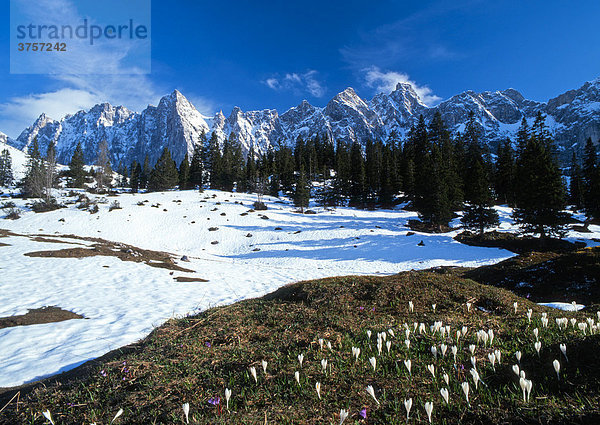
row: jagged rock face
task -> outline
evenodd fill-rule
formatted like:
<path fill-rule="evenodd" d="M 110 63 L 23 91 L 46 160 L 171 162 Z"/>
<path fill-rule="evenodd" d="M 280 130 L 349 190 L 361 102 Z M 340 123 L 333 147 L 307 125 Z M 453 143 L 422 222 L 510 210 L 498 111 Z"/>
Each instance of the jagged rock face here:
<path fill-rule="evenodd" d="M 577 90 L 571 90 L 549 101 L 544 111 L 555 120 L 555 138 L 562 143 L 559 143 L 559 147 L 563 149 L 568 149 L 575 143 L 577 147 L 581 147 L 590 136 L 597 144 L 600 140 L 600 78 L 593 81 L 585 83 L 582 87 Z"/>
<path fill-rule="evenodd" d="M 382 134 L 383 125 L 377 113 L 369 108 L 369 107 L 355 92 L 352 88 L 348 88 L 335 96 L 327 105 L 323 111 L 323 113 L 328 120 L 332 128 L 333 135 L 336 139 L 353 140 L 363 141 L 369 139 L 374 139 Z"/>
<path fill-rule="evenodd" d="M 212 121 L 212 129 L 216 134 L 221 142 L 234 133 L 244 152 L 248 153 L 252 147 L 257 154 L 265 154 L 276 134 L 282 133 L 279 121 L 279 116 L 276 110 L 268 110 L 243 112 L 240 108 L 235 107 L 228 118 L 225 119 L 224 115 L 220 111 Z"/>
<path fill-rule="evenodd" d="M 386 138 L 393 134 L 402 138 L 422 114 L 428 122 L 438 110 L 452 132 L 463 131 L 470 112 L 474 112 L 485 140 L 493 149 L 502 140 L 514 137 L 523 117 L 531 123 L 539 111 L 547 114 L 547 124 L 555 136 L 559 149 L 566 153 L 572 148 L 580 149 L 589 136 L 596 142 L 600 139 L 600 78 L 543 103 L 527 100 L 515 89 L 478 93 L 469 91 L 456 95 L 434 107 L 426 106 L 410 84 L 399 83 L 391 94 L 377 94 L 368 104 L 350 87 L 337 95 L 323 108 L 313 106 L 306 101 L 280 115 L 276 110 L 244 111 L 236 107 L 228 117 L 219 111 L 213 118 L 204 118 L 181 93 L 176 91 L 161 99 L 158 106 L 150 106 L 140 113 L 105 103 L 56 121 L 43 114 L 15 140 L 7 140 L 15 147 L 26 150 L 36 136 L 43 153 L 51 141 L 56 142 L 59 162 L 68 163 L 78 142 L 82 144 L 86 162 L 91 164 L 96 160 L 99 144 L 105 139 L 109 145 L 114 166 L 121 160 L 128 166 L 133 160 L 142 162 L 147 154 L 153 165 L 165 147 L 170 150 L 175 161 L 179 163 L 187 152 L 190 156 L 203 132 L 210 136 L 213 132 L 221 143 L 234 132 L 245 154 L 253 148 L 256 153 L 263 154 L 270 148 L 279 144 L 293 145 L 299 136 L 305 139 L 319 135 L 332 141 L 340 140 L 364 142 L 368 139 Z"/>
<path fill-rule="evenodd" d="M 372 110 L 376 112 L 384 126 L 385 132 L 388 136 L 393 132 L 400 137 L 404 136 L 406 132 L 421 114 L 428 115 L 428 108 L 424 105 L 411 85 L 406 83 L 398 83 L 395 90 L 389 95 L 381 93 L 375 96 L 371 101 L 369 105 Z"/>

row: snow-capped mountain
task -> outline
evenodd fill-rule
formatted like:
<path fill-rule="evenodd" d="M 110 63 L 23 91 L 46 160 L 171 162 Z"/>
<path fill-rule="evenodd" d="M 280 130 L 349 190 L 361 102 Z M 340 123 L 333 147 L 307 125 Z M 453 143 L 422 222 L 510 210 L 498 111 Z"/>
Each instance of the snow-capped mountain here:
<path fill-rule="evenodd" d="M 157 106 L 149 106 L 139 114 L 121 106 L 115 107 L 107 103 L 97 105 L 88 111 L 80 111 L 56 121 L 43 114 L 15 140 L 8 139 L 8 143 L 24 151 L 36 137 L 43 153 L 51 141 L 56 143 L 59 162 L 68 163 L 78 142 L 82 144 L 86 162 L 91 164 L 96 160 L 99 143 L 106 139 L 110 149 L 114 166 L 121 161 L 128 165 L 134 160 L 142 162 L 147 154 L 152 165 L 165 147 L 169 148 L 176 162 L 180 162 L 187 152 L 190 156 L 203 131 L 209 136 L 214 133 L 221 142 L 234 133 L 246 154 L 252 147 L 256 153 L 264 153 L 271 147 L 282 143 L 292 145 L 298 137 L 308 138 L 319 135 L 332 140 L 363 141 L 378 138 L 385 139 L 394 134 L 401 139 L 422 114 L 428 122 L 438 110 L 452 132 L 462 131 L 469 115 L 473 111 L 483 131 L 483 137 L 493 148 L 502 140 L 514 136 L 524 116 L 531 123 L 539 111 L 547 115 L 547 124 L 554 134 L 559 148 L 565 152 L 573 147 L 580 148 L 589 136 L 596 142 L 600 137 L 600 78 L 583 84 L 578 90 L 571 90 L 545 103 L 527 100 L 515 89 L 479 93 L 467 91 L 452 97 L 433 107 L 426 106 L 410 84 L 399 83 L 390 94 L 378 94 L 367 102 L 349 87 L 337 95 L 323 107 L 316 107 L 305 101 L 281 114 L 272 109 L 257 111 L 243 111 L 237 107 L 226 117 L 221 111 L 211 118 L 203 116 L 178 90 L 162 98 Z"/>

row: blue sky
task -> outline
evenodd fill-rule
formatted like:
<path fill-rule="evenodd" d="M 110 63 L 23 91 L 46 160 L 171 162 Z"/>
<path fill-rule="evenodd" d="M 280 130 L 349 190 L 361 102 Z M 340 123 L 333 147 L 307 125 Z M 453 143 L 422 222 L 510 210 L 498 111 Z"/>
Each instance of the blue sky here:
<path fill-rule="evenodd" d="M 8 1 L 3 2 L 0 44 L 4 57 L 0 64 L 0 130 L 14 137 L 43 111 L 57 119 L 103 100 L 139 111 L 149 103 L 156 104 L 161 96 L 179 88 L 205 115 L 221 110 L 227 115 L 234 105 L 245 110 L 275 108 L 282 112 L 305 99 L 318 106 L 323 106 L 339 91 L 352 85 L 363 98 L 369 99 L 379 91 L 388 91 L 398 81 L 411 81 L 427 102 L 433 104 L 467 89 L 478 91 L 515 88 L 528 98 L 543 101 L 600 76 L 600 2 L 588 0 L 568 1 L 505 1 L 501 0 L 413 1 L 378 0 L 369 5 L 364 1 L 251 1 L 152 0 L 152 72 L 147 75 L 11 75 L 9 63 L 10 25 Z M 71 0 L 42 0 L 35 5 L 52 9 L 53 3 L 65 8 L 76 3 Z"/>

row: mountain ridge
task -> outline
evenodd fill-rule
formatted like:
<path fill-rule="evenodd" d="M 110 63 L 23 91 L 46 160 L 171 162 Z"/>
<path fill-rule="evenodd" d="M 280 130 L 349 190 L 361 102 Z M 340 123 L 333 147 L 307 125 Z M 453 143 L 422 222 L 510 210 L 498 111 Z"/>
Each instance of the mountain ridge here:
<path fill-rule="evenodd" d="M 523 117 L 531 122 L 539 111 L 547 115 L 547 123 L 557 142 L 558 149 L 566 155 L 572 149 L 580 149 L 587 138 L 600 139 L 600 77 L 583 84 L 580 88 L 567 91 L 543 103 L 527 99 L 517 89 L 478 92 L 467 90 L 430 107 L 424 104 L 411 84 L 399 82 L 390 94 L 378 93 L 370 100 L 362 99 L 351 86 L 334 96 L 324 107 L 313 106 L 306 100 L 280 114 L 276 109 L 244 111 L 236 105 L 228 116 L 219 111 L 212 117 L 203 116 L 181 92 L 176 90 L 161 98 L 157 106 L 150 105 L 139 113 L 105 102 L 64 117 L 57 121 L 43 114 L 16 139 L 6 138 L 7 143 L 21 150 L 26 150 L 36 136 L 43 153 L 50 142 L 56 143 L 59 163 L 68 163 L 78 142 L 82 143 L 86 164 L 95 162 L 100 141 L 108 141 L 113 166 L 121 161 L 128 166 L 133 160 L 142 162 L 147 154 L 151 163 L 155 162 L 163 149 L 168 148 L 176 162 L 180 162 L 186 153 L 190 156 L 203 131 L 208 137 L 214 132 L 221 143 L 234 132 L 245 154 L 252 149 L 259 154 L 264 154 L 272 147 L 282 144 L 292 145 L 298 137 L 308 138 L 319 135 L 329 139 L 364 142 L 368 139 L 387 139 L 393 135 L 402 139 L 421 114 L 428 122 L 438 110 L 452 133 L 462 131 L 471 110 L 475 113 L 485 141 L 493 148 L 508 137 L 513 138 Z"/>

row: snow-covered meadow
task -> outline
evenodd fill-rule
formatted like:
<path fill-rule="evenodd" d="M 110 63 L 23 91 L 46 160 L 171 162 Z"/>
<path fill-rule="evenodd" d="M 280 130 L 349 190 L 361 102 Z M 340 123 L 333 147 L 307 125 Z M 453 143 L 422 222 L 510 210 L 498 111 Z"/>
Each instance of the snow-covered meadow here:
<path fill-rule="evenodd" d="M 315 208 L 317 215 L 299 215 L 290 203 L 266 197 L 268 211 L 248 212 L 256 198 L 252 195 L 212 191 L 200 194 L 195 191 L 131 194 L 107 198 L 95 214 L 79 209 L 72 202 L 67 208 L 38 214 L 28 211 L 18 220 L 0 220 L 0 227 L 20 235 L 1 238 L 0 255 L 0 317 L 24 314 L 29 310 L 46 306 L 57 306 L 84 316 L 86 320 L 70 320 L 62 322 L 0 329 L 0 387 L 14 386 L 70 369 L 119 347 L 135 342 L 171 317 L 180 317 L 214 306 L 263 295 L 291 282 L 324 277 L 357 274 L 392 274 L 411 269 L 423 269 L 443 265 L 479 266 L 498 262 L 515 255 L 505 250 L 465 246 L 453 240 L 457 232 L 440 235 L 413 233 L 405 225 L 417 214 L 398 209 L 369 211 L 340 208 L 331 211 Z M 108 256 L 77 258 L 41 258 L 24 256 L 30 252 L 91 246 L 92 241 L 68 238 L 64 235 L 104 239 L 146 249 L 172 253 L 179 266 L 194 270 L 194 274 L 153 267 Z M 582 234 L 571 232 L 570 237 L 593 244 L 592 239 L 600 237 L 600 226 L 591 226 L 592 233 Z M 508 209 L 499 208 L 502 220 L 500 230 L 511 230 Z M 174 278 L 182 276 L 205 279 L 209 282 L 177 282 Z M 116 200 L 122 208 L 109 211 L 109 204 Z M 40 234 L 47 235 L 46 241 L 27 237 Z M 58 198 L 63 203 L 76 200 L 63 195 Z M 18 207 L 24 208 L 25 201 L 13 200 Z M 190 262 L 179 260 L 186 255 Z M 59 242 L 48 242 L 51 236 Z"/>

